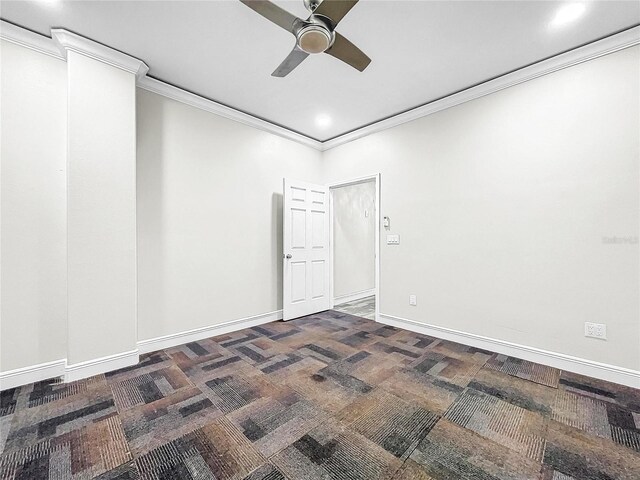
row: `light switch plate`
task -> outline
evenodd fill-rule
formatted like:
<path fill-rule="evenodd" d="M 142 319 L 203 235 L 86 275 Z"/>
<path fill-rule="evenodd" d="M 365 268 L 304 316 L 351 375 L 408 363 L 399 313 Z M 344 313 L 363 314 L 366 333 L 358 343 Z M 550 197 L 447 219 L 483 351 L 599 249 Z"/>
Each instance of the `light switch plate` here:
<path fill-rule="evenodd" d="M 400 241 L 399 239 L 399 235 L 395 234 L 388 234 L 387 237 L 387 245 L 399 245 Z"/>
<path fill-rule="evenodd" d="M 410 295 L 409 298 L 409 304 L 413 306 L 416 306 L 417 304 L 417 299 L 416 295 Z"/>

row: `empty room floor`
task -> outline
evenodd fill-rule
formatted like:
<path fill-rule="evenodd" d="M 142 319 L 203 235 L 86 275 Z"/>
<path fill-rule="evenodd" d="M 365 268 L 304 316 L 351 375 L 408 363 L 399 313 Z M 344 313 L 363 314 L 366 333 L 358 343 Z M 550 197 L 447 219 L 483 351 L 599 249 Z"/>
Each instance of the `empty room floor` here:
<path fill-rule="evenodd" d="M 341 304 L 334 307 L 334 310 L 340 312 L 364 318 L 371 320 L 375 320 L 375 296 L 370 296 L 365 298 Z"/>
<path fill-rule="evenodd" d="M 391 327 L 340 312 L 330 311 L 292 321 L 273 323 L 144 355 L 138 365 L 70 384 L 41 382 L 1 393 L 0 479 L 53 479 L 76 478 L 125 479 L 318 479 L 369 480 L 384 479 L 433 480 L 446 479 L 599 480 L 640 478 L 640 391 Z"/>

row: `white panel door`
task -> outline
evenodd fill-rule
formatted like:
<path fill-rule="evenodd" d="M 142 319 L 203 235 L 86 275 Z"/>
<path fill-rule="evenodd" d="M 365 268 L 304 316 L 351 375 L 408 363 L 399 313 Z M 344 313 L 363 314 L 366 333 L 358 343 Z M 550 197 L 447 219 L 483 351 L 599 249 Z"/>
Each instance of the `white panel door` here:
<path fill-rule="evenodd" d="M 283 319 L 287 320 L 326 310 L 331 307 L 329 289 L 329 191 L 327 187 L 292 180 L 284 179 L 283 224 L 284 229 L 283 240 L 283 294 Z"/>

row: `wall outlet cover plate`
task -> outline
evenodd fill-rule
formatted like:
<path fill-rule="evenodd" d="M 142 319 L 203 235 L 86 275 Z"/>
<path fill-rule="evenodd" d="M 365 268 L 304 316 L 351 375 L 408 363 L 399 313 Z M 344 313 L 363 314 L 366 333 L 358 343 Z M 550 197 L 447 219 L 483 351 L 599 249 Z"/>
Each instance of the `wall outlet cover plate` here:
<path fill-rule="evenodd" d="M 589 322 L 585 322 L 585 329 L 584 336 L 588 337 L 606 340 L 607 339 L 606 328 L 606 324 L 601 324 Z"/>

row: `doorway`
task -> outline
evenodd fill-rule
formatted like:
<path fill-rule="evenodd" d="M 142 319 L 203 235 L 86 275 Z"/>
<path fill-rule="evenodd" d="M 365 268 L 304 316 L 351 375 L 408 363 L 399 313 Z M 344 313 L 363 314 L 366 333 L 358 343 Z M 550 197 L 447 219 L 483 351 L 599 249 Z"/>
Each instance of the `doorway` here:
<path fill-rule="evenodd" d="M 380 174 L 324 186 L 285 178 L 283 184 L 283 320 L 288 320 L 335 308 L 378 321 L 379 311 L 379 293 L 380 181 Z"/>
<path fill-rule="evenodd" d="M 379 271 L 378 267 L 379 249 L 379 174 L 329 185 L 330 199 L 330 239 L 331 297 L 334 310 L 373 320 L 377 320 L 378 304 L 378 289 Z"/>

